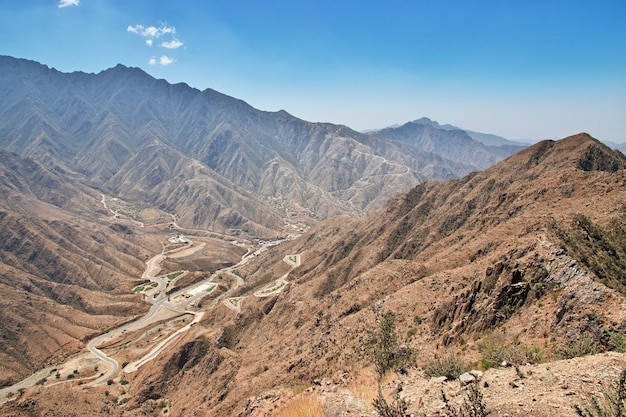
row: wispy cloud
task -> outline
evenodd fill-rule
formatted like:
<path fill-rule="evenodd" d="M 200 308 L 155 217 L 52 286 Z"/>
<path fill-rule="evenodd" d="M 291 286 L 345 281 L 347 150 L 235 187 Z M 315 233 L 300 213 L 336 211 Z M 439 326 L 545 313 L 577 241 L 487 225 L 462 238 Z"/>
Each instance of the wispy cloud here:
<path fill-rule="evenodd" d="M 148 60 L 149 65 L 155 65 L 159 64 L 162 66 L 166 66 L 174 63 L 175 61 L 174 59 L 168 56 L 164 55 L 163 54 L 160 58 L 152 57 Z"/>
<path fill-rule="evenodd" d="M 162 37 L 163 35 L 172 34 L 172 35 L 176 33 L 175 27 L 162 26 L 160 27 L 150 26 L 146 27 L 142 25 L 137 25 L 133 26 L 128 26 L 126 31 L 137 34 L 146 38 L 153 39 Z M 62 0 L 65 1 L 80 1 L 78 0 Z"/>
<path fill-rule="evenodd" d="M 80 4 L 80 0 L 59 0 L 58 6 L 59 8 L 63 8 L 71 6 L 77 6 Z"/>
<path fill-rule="evenodd" d="M 183 42 L 176 38 L 176 28 L 172 26 L 168 26 L 163 24 L 159 26 L 146 26 L 138 24 L 139 25 L 129 26 L 127 28 L 127 32 L 132 33 L 144 38 L 145 44 L 149 47 L 156 46 L 167 49 L 172 50 L 178 49 L 184 45 Z M 152 56 L 148 62 L 151 65 L 158 65 L 166 66 L 175 62 L 175 59 L 166 55 L 163 55 L 159 58 Z M 67 1 L 73 1 L 71 0 L 64 0 Z"/>

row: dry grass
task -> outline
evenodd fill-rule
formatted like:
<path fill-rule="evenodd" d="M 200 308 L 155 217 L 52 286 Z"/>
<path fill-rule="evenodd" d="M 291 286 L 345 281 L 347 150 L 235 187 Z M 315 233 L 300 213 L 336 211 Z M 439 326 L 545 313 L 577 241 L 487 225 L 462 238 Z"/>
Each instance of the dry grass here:
<path fill-rule="evenodd" d="M 377 396 L 377 386 L 376 377 L 373 372 L 358 372 L 351 383 L 346 387 L 352 392 L 353 396 L 364 402 L 368 407 L 368 411 L 371 411 L 373 402 Z"/>
<path fill-rule="evenodd" d="M 318 394 L 310 393 L 306 393 L 296 397 L 274 415 L 278 417 L 324 417 L 324 412 L 323 403 Z"/>

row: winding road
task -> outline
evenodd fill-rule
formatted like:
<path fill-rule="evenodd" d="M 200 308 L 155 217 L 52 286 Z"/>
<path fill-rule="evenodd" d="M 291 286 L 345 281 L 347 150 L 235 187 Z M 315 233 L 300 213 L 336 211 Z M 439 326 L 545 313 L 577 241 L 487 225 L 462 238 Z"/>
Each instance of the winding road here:
<path fill-rule="evenodd" d="M 104 383 L 115 376 L 119 370 L 119 364 L 115 359 L 107 355 L 97 347 L 102 342 L 128 331 L 142 328 L 161 307 L 180 313 L 194 315 L 194 319 L 189 323 L 169 336 L 151 349 L 149 353 L 123 368 L 125 373 L 130 373 L 135 371 L 143 365 L 156 357 L 168 346 L 183 333 L 188 330 L 202 319 L 204 312 L 196 312 L 187 310 L 187 308 L 214 290 L 218 285 L 210 286 L 214 278 L 223 273 L 227 273 L 236 279 L 234 290 L 243 284 L 244 280 L 233 272 L 258 256 L 266 246 L 254 252 L 248 251 L 236 265 L 223 268 L 215 272 L 208 278 L 191 286 L 184 288 L 169 295 L 164 295 L 167 284 L 166 279 L 155 275 L 161 270 L 159 264 L 166 259 L 166 254 L 186 249 L 187 247 L 156 255 L 148 260 L 142 278 L 159 284 L 146 297 L 152 305 L 147 314 L 141 318 L 97 337 L 88 343 L 89 351 L 108 365 L 110 369 L 89 385 L 94 386 Z M 255 295 L 259 297 L 265 297 L 280 292 L 287 284 L 288 273 L 277 280 L 273 287 L 259 291 Z M 300 255 L 287 255 L 283 260 L 294 268 L 300 265 Z M 225 305 L 239 312 L 243 296 L 236 301 L 231 298 L 224 301 Z M 169 300 L 183 300 L 180 304 Z M 194 244 L 190 240 L 190 245 Z"/>
<path fill-rule="evenodd" d="M 254 250 L 248 249 L 237 264 L 223 268 L 213 273 L 209 278 L 168 295 L 166 293 L 169 281 L 166 276 L 158 276 L 160 269 L 160 263 L 166 259 L 168 254 L 172 254 L 187 250 L 194 244 L 190 240 L 188 245 L 158 254 L 146 261 L 146 267 L 142 275 L 143 279 L 157 283 L 157 286 L 145 293 L 147 302 L 151 303 L 149 311 L 142 317 L 96 337 L 87 343 L 87 348 L 92 354 L 106 365 L 107 370 L 98 376 L 94 375 L 81 379 L 85 381 L 94 380 L 86 386 L 98 386 L 112 379 L 120 370 L 120 366 L 117 360 L 103 352 L 98 346 L 107 341 L 111 341 L 115 338 L 129 331 L 139 330 L 146 326 L 156 313 L 163 308 L 181 314 L 189 314 L 194 316 L 193 320 L 174 332 L 156 345 L 144 356 L 126 366 L 122 372 L 129 373 L 134 372 L 142 366 L 156 357 L 168 346 L 202 319 L 204 312 L 189 311 L 188 307 L 201 299 L 217 288 L 217 283 L 212 281 L 223 272 L 235 278 L 235 283 L 231 290 L 237 289 L 244 284 L 244 280 L 234 272 L 265 251 L 270 247 L 283 242 L 283 239 L 271 242 L 266 242 L 260 249 Z M 259 297 L 265 297 L 280 292 L 288 283 L 286 279 L 289 273 L 276 280 L 274 286 L 258 291 L 255 295 Z M 46 370 L 42 370 L 11 387 L 5 388 L 10 391 L 14 387 L 27 387 L 33 385 L 42 378 L 39 374 L 44 375 Z M 224 300 L 224 304 L 239 313 L 244 297 L 236 297 Z M 300 255 L 288 255 L 283 260 L 294 268 L 300 265 Z M 50 385 L 73 382 L 78 380 L 73 379 L 66 381 L 60 381 Z M 102 203 L 107 210 L 106 197 L 102 193 Z M 215 307 L 220 302 L 218 297 L 209 309 Z"/>

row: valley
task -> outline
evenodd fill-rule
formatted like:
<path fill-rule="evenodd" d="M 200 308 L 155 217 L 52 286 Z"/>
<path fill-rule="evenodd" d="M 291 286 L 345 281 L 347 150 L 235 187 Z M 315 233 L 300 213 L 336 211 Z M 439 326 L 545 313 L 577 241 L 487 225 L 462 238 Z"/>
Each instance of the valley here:
<path fill-rule="evenodd" d="M 237 263 L 214 271 L 211 275 L 183 288 L 177 287 L 176 283 L 191 271 L 175 271 L 171 273 L 161 274 L 163 262 L 167 259 L 177 260 L 191 257 L 204 250 L 210 250 L 211 240 L 196 244 L 189 238 L 167 236 L 162 232 L 163 251 L 148 259 L 140 279 L 149 281 L 133 289 L 133 293 L 141 294 L 150 307 L 147 313 L 140 318 L 113 329 L 89 341 L 86 347 L 97 361 L 84 354 L 39 371 L 17 384 L 0 389 L 0 398 L 7 398 L 0 403 L 14 400 L 17 393 L 36 385 L 43 388 L 66 383 L 77 383 L 95 387 L 106 383 L 113 378 L 124 381 L 123 374 L 133 373 L 157 356 L 185 332 L 189 330 L 203 318 L 204 312 L 222 303 L 239 313 L 244 297 L 223 299 L 246 282 L 235 274 L 237 270 L 272 247 L 281 244 L 284 240 L 269 240 L 255 246 L 230 240 L 226 243 L 246 251 Z M 134 219 L 144 217 L 130 210 L 118 207 L 128 207 L 127 203 L 117 198 L 112 201 L 118 209 L 108 208 L 106 197 L 102 194 L 102 203 L 105 209 L 113 213 L 112 221 L 131 224 L 135 228 L 145 228 L 145 223 Z M 276 284 L 257 290 L 254 297 L 267 297 L 278 294 L 287 284 L 288 273 L 276 279 Z M 300 255 L 289 255 L 283 260 L 293 268 L 300 266 Z M 64 370 L 75 366 L 75 372 L 69 373 L 64 381 L 59 381 Z M 224 283 L 225 274 L 234 278 L 234 282 Z M 126 359 L 121 369 L 120 363 L 114 356 L 122 357 Z M 203 299 L 212 298 L 207 306 L 203 307 Z M 156 329 L 158 329 L 158 335 L 146 340 Z M 150 220 L 163 219 L 162 214 Z M 213 292 L 219 292 L 219 296 L 211 297 Z M 55 380 L 49 377 L 56 372 Z M 176 247 L 168 248 L 173 242 Z M 175 223 L 169 223 L 176 229 Z M 195 275 L 200 271 L 192 271 Z M 157 226 L 151 222 L 150 226 Z"/>

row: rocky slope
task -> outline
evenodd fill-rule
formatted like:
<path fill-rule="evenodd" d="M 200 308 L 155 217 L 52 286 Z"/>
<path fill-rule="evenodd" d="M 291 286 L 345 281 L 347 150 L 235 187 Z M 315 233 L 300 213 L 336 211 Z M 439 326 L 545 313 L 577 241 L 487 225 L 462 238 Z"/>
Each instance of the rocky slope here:
<path fill-rule="evenodd" d="M 3 385 L 20 379 L 50 362 L 82 350 L 85 339 L 145 310 L 139 297 L 130 295 L 130 289 L 144 268 L 141 260 L 155 248 L 134 234 L 122 224 L 114 222 L 98 222 L 98 218 L 109 217 L 110 213 L 102 207 L 100 194 L 80 184 L 69 181 L 67 177 L 50 169 L 38 162 L 9 153 L 0 151 L 0 274 L 0 287 L 3 297 L 0 313 L 2 320 L 0 340 L 0 380 Z"/>
<path fill-rule="evenodd" d="M 615 275 L 626 259 L 625 238 L 626 158 L 583 133 L 558 141 L 543 141 L 485 170 L 457 180 L 424 183 L 389 202 L 381 211 L 360 219 L 334 218 L 320 223 L 301 238 L 272 249 L 268 254 L 238 271 L 246 280 L 240 314 L 221 305 L 207 312 L 202 322 L 150 364 L 126 376 L 130 384 L 110 391 L 124 397 L 122 408 L 101 392 L 90 388 L 79 395 L 75 391 L 36 389 L 5 406 L 8 413 L 18 410 L 33 414 L 53 412 L 42 396 L 86 395 L 90 402 L 85 411 L 104 410 L 132 415 L 167 413 L 171 415 L 279 415 L 294 402 L 314 399 L 328 415 L 372 415 L 371 401 L 376 395 L 375 375 L 363 345 L 385 311 L 396 313 L 398 336 L 403 346 L 415 351 L 414 363 L 399 374 L 391 373 L 383 379 L 383 390 L 390 399 L 394 389 L 411 402 L 412 412 L 438 416 L 444 406 L 438 394 L 442 388 L 454 402 L 460 402 L 465 391 L 458 381 L 426 378 L 423 370 L 436 358 L 451 354 L 473 368 L 497 366 L 503 358 L 514 367 L 485 371 L 481 380 L 487 406 L 495 416 L 575 415 L 572 404 L 584 402 L 586 393 L 599 393 L 607 376 L 615 376 L 625 364 L 623 354 L 610 354 L 559 362 L 555 359 L 623 348 L 626 325 L 626 298 L 623 291 L 623 275 Z M 277 296 L 253 297 L 254 290 L 285 273 L 284 255 L 300 253 L 302 262 L 287 278 L 289 283 Z"/>
<path fill-rule="evenodd" d="M 204 400 L 190 396 L 185 400 L 174 386 L 157 385 L 152 395 L 171 399 L 171 414 L 184 413 L 194 409 L 236 416 L 250 392 L 281 386 L 294 388 L 342 370 L 353 373 L 369 364 L 361 350 L 367 333 L 381 312 L 392 311 L 399 315 L 399 332 L 406 345 L 418 351 L 417 369 L 433 358 L 448 351 L 476 364 L 484 354 L 479 347 L 497 336 L 503 346 L 525 346 L 539 349 L 544 360 L 557 356 L 563 347 L 589 338 L 606 349 L 610 334 L 626 331 L 625 294 L 603 285 L 593 273 L 561 248 L 569 249 L 554 232 L 557 224 L 571 226 L 576 215 L 584 215 L 604 230 L 615 221 L 624 221 L 623 203 L 626 191 L 625 157 L 583 134 L 561 141 L 540 143 L 485 171 L 458 180 L 426 183 L 391 201 L 382 211 L 359 220 L 335 219 L 320 224 L 308 234 L 276 252 L 276 261 L 286 253 L 302 253 L 302 266 L 290 273 L 290 285 L 273 300 L 245 298 L 241 315 L 217 311 L 203 324 L 210 336 L 219 337 L 220 329 L 237 328 L 236 337 L 221 347 L 207 335 L 208 354 L 197 365 L 176 374 L 177 386 L 194 387 L 197 380 L 221 381 L 204 390 Z M 173 372 L 165 359 L 137 375 L 138 380 L 157 380 L 163 371 Z M 268 273 L 271 260 L 247 277 L 250 283 Z M 139 404 L 147 392 L 141 388 L 131 392 Z M 615 248 L 616 258 L 624 260 L 624 249 Z"/>

